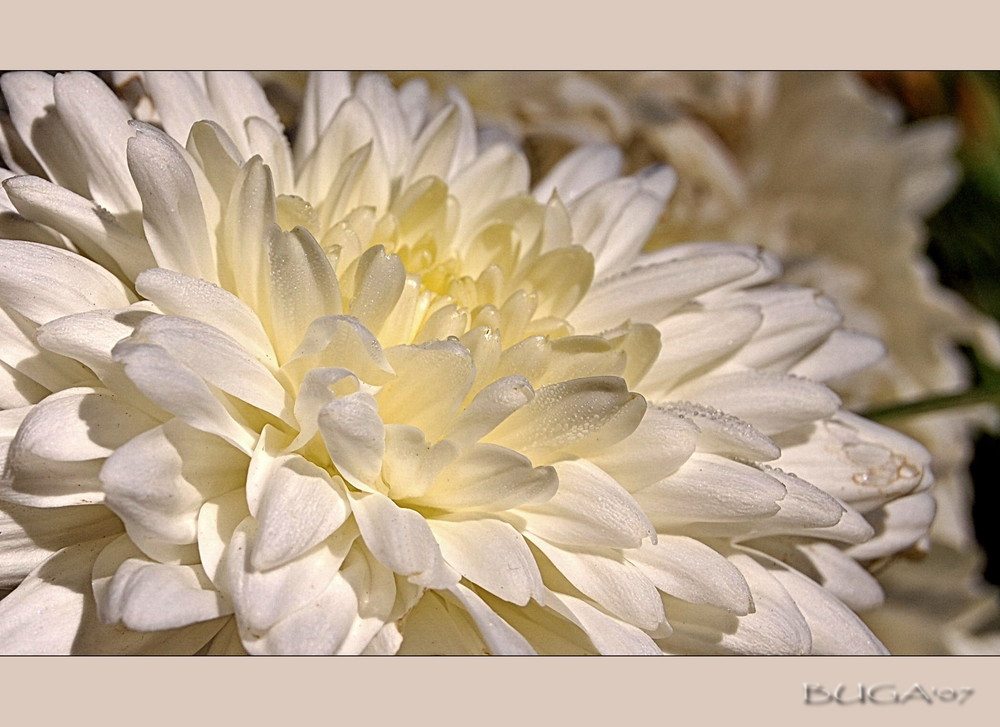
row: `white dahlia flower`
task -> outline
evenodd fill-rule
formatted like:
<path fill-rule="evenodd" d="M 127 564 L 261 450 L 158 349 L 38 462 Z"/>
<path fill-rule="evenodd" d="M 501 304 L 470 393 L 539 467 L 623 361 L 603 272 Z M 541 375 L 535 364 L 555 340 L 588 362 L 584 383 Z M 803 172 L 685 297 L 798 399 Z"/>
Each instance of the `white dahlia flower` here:
<path fill-rule="evenodd" d="M 0 79 L 9 114 L 2 127 L 6 162 L 0 241 L 0 586 L 13 589 L 0 603 L 0 653 L 295 653 L 436 654 L 885 653 L 854 611 L 878 606 L 882 592 L 866 568 L 924 538 L 934 510 L 927 452 L 902 435 L 846 412 L 823 380 L 868 365 L 882 350 L 872 338 L 845 330 L 831 301 L 808 289 L 776 285 L 776 259 L 747 247 L 703 243 L 641 253 L 674 188 L 674 172 L 661 166 L 620 178 L 621 154 L 611 146 L 586 146 L 568 157 L 531 189 L 526 158 L 515 146 L 479 143 L 469 104 L 457 94 L 436 113 L 421 82 L 396 89 L 380 75 L 316 74 L 309 81 L 292 144 L 251 76 L 229 73 L 142 75 L 149 123 L 136 121 L 106 84 L 91 74 L 10 73 Z"/>

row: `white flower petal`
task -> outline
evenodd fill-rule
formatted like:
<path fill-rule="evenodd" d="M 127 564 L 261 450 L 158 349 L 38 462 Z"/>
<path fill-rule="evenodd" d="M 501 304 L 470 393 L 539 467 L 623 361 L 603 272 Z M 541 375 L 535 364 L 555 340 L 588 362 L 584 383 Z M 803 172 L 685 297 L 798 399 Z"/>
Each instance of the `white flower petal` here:
<path fill-rule="evenodd" d="M 288 615 L 314 601 L 325 589 L 334 578 L 354 539 L 356 531 L 346 530 L 285 565 L 266 571 L 259 571 L 252 566 L 251 557 L 257 536 L 258 525 L 248 518 L 236 528 L 218 567 L 215 580 L 220 589 L 231 601 L 242 626 L 254 634 L 261 635 Z"/>
<path fill-rule="evenodd" d="M 128 164 L 142 200 L 143 220 L 146 237 L 153 255 L 159 266 L 212 282 L 218 282 L 215 246 L 210 242 L 207 217 L 195 176 L 188 163 L 170 138 L 152 127 L 141 126 L 128 143 Z"/>
<path fill-rule="evenodd" d="M 770 436 L 833 415 L 840 407 L 840 398 L 825 386 L 807 380 L 763 371 L 750 370 L 732 373 L 713 375 L 694 380 L 674 390 L 670 398 L 686 399 L 723 411 L 750 424 L 764 434 Z"/>
<path fill-rule="evenodd" d="M 640 629 L 628 623 L 608 615 L 581 599 L 568 595 L 547 591 L 546 604 L 582 628 L 601 654 L 606 655 L 637 656 L 642 655 L 662 655 L 661 651 L 650 637 Z"/>
<path fill-rule="evenodd" d="M 811 631 L 812 648 L 813 654 L 850 655 L 889 655 L 888 651 L 866 625 L 848 608 L 828 591 L 811 580 L 792 570 L 775 568 L 771 574 L 785 589 L 794 600 Z"/>
<path fill-rule="evenodd" d="M 665 344 L 661 353 L 642 381 L 643 390 L 657 395 L 665 394 L 679 382 L 724 361 L 753 337 L 762 320 L 759 308 L 741 305 L 714 309 L 702 309 L 678 312 L 670 316 L 656 326 Z"/>
<path fill-rule="evenodd" d="M 291 232 L 282 232 L 273 227 L 266 241 L 267 263 L 265 267 L 270 295 L 270 334 L 282 362 L 300 343 L 300 332 L 316 319 L 328 315 L 338 315 L 341 311 L 340 291 L 336 276 L 325 254 L 311 234 L 303 228 L 298 227 Z"/>
<path fill-rule="evenodd" d="M 87 177 L 92 199 L 116 214 L 139 210 L 139 199 L 123 155 L 127 143 L 133 132 L 129 125 L 130 117 L 123 105 L 100 79 L 89 73 L 74 72 L 56 75 L 53 87 L 55 105 L 69 137 L 73 139 L 84 166 L 88 171 Z"/>
<path fill-rule="evenodd" d="M 531 553 L 519 532 L 509 524 L 492 518 L 470 517 L 450 520 L 430 519 L 428 523 L 440 547 L 444 560 L 466 579 L 505 600 L 523 606 L 532 598 L 540 601 L 542 594 L 542 579 Z"/>
<path fill-rule="evenodd" d="M 754 613 L 739 617 L 722 610 L 703 605 L 697 606 L 666 596 L 664 601 L 667 618 L 675 630 L 671 636 L 658 642 L 668 653 L 723 654 L 807 654 L 812 652 L 812 635 L 807 623 L 790 595 L 767 569 L 745 554 L 735 553 L 729 558 L 741 572 L 749 585 L 754 599 Z"/>
<path fill-rule="evenodd" d="M 31 157 L 23 162 L 39 165 L 47 177 L 65 188 L 82 195 L 88 194 L 88 186 L 85 169 L 79 163 L 79 153 L 62 120 L 53 110 L 55 101 L 53 89 L 54 76 L 40 71 L 5 72 L 0 82 L 6 104 L 9 110 L 13 133 Z"/>
<path fill-rule="evenodd" d="M 319 429 L 334 465 L 347 482 L 361 489 L 371 490 L 380 488 L 380 474 L 385 451 L 385 428 L 379 415 L 377 404 L 371 395 L 359 392 L 336 398 L 323 406 L 317 418 Z"/>
<path fill-rule="evenodd" d="M 129 341 L 154 345 L 168 351 L 175 362 L 193 372 L 209 384 L 288 423 L 293 421 L 291 412 L 292 402 L 290 396 L 268 368 L 230 336 L 216 328 L 200 321 L 179 316 L 151 316 L 140 323 Z"/>
<path fill-rule="evenodd" d="M 295 157 L 299 164 L 306 159 L 308 152 L 316 147 L 320 135 L 326 128 L 341 104 L 351 94 L 351 82 L 349 74 L 343 71 L 310 72 L 307 82 L 295 142 Z"/>
<path fill-rule="evenodd" d="M 810 428 L 808 437 L 803 437 L 803 431 L 790 431 L 775 439 L 782 450 L 782 456 L 773 464 L 815 484 L 863 513 L 878 507 L 890 499 L 908 493 L 921 491 L 930 486 L 932 479 L 927 467 L 930 455 L 919 444 L 894 431 L 845 411 L 840 411 L 834 416 Z"/>
<path fill-rule="evenodd" d="M 633 267 L 622 273 L 604 279 L 594 285 L 585 299 L 569 316 L 569 321 L 581 331 L 597 331 L 617 326 L 625 320 L 630 319 L 656 324 L 665 319 L 671 312 L 700 294 L 726 283 L 744 278 L 757 270 L 760 264 L 751 257 L 736 253 L 708 255 Z"/>
<path fill-rule="evenodd" d="M 193 655 L 221 629 L 222 622 L 214 620 L 176 630 L 142 633 L 104 624 L 98 620 L 90 583 L 93 563 L 111 538 L 83 542 L 60 551 L 35 569 L 17 589 L 0 602 L 0 652 L 7 654 L 57 655 L 62 654 L 107 655 L 141 654 L 176 655 Z"/>
<path fill-rule="evenodd" d="M 611 476 L 584 459 L 558 463 L 554 467 L 559 479 L 559 486 L 554 496 L 542 503 L 523 505 L 513 512 L 524 521 L 525 530 L 555 543 L 585 547 L 636 548 L 647 536 L 656 539 L 655 530 L 638 504 Z"/>
<path fill-rule="evenodd" d="M 136 290 L 145 298 L 155 303 L 164 313 L 198 320 L 217 329 L 231 337 L 263 363 L 277 365 L 273 348 L 256 314 L 241 300 L 224 289 L 209 282 L 161 268 L 156 268 L 145 271 L 134 279 Z"/>
<path fill-rule="evenodd" d="M 350 493 L 352 500 L 352 509 L 365 543 L 375 557 L 388 568 L 403 576 L 428 576 L 437 579 L 441 558 L 441 552 L 432 532 L 423 517 L 413 510 L 399 507 L 388 498 L 378 493 Z M 456 577 L 443 579 L 442 584 L 433 587 L 444 588 L 456 581 Z"/>
<path fill-rule="evenodd" d="M 703 604 L 720 608 L 738 615 L 744 615 L 753 611 L 753 597 L 744 577 L 730 561 L 707 545 L 698 540 L 684 536 L 659 534 L 656 543 L 644 542 L 639 548 L 627 550 L 624 557 L 633 564 L 660 590 L 676 598 L 695 604 Z"/>
<path fill-rule="evenodd" d="M 257 436 L 242 422 L 242 418 L 224 399 L 224 395 L 215 393 L 204 380 L 188 367 L 177 361 L 161 346 L 127 339 L 118 343 L 113 350 L 114 359 L 123 365 L 127 376 L 140 391 L 158 406 L 176 416 L 195 428 L 222 437 L 248 454 L 252 451 Z"/>
<path fill-rule="evenodd" d="M 447 425 L 451 422 L 475 378 L 475 371 L 470 353 L 466 348 L 452 341 L 435 341 L 414 346 L 397 346 L 386 350 L 386 357 L 396 376 L 383 385 L 377 396 L 381 418 L 387 423 L 405 423 L 422 429 L 431 440 L 442 436 Z"/>
<path fill-rule="evenodd" d="M 720 455 L 737 459 L 761 462 L 777 459 L 780 455 L 780 450 L 772 440 L 744 421 L 713 408 L 688 402 L 666 404 L 663 408 L 666 413 L 692 422 L 698 430 L 696 448 L 701 452 Z"/>
<path fill-rule="evenodd" d="M 109 270 L 131 277 L 156 264 L 145 238 L 128 230 L 103 208 L 95 203 L 60 186 L 36 177 L 25 176 L 6 180 L 3 187 L 19 213 L 36 222 L 46 225 L 67 236 L 87 256 Z"/>
<path fill-rule="evenodd" d="M 501 445 L 536 458 L 557 452 L 582 452 L 611 446 L 633 432 L 641 420 L 646 407 L 645 402 L 639 395 L 629 392 L 623 380 L 615 377 L 588 377 L 545 386 L 536 391 L 533 400 L 510 416 L 486 437 L 485 441 Z"/>
<path fill-rule="evenodd" d="M 326 539 L 350 516 L 350 508 L 342 480 L 333 478 L 323 469 L 298 455 L 286 455 L 272 460 L 266 472 L 254 470 L 255 475 L 263 477 L 260 487 L 260 500 L 254 513 L 259 526 L 251 557 L 251 565 L 258 570 L 268 570 L 284 564 Z"/>
<path fill-rule="evenodd" d="M 431 488 L 419 497 L 413 498 L 413 502 L 422 506 L 439 508 L 451 511 L 466 510 L 485 512 L 498 512 L 529 503 L 545 501 L 551 497 L 558 487 L 558 477 L 551 467 L 534 467 L 529 459 L 518 452 L 495 445 L 479 443 L 469 448 L 440 471 Z"/>
<path fill-rule="evenodd" d="M 61 549 L 81 542 L 100 539 L 121 533 L 122 528 L 120 521 L 103 506 L 78 506 L 51 508 L 34 508 L 5 502 L 0 511 L 0 588 L 14 588 L 40 563 Z"/>
<path fill-rule="evenodd" d="M 0 239 L 0 303 L 35 323 L 43 324 L 62 316 L 104 308 L 121 308 L 129 305 L 132 297 L 118 279 L 101 267 L 83 257 L 67 251 L 34 243 Z"/>
<path fill-rule="evenodd" d="M 658 628 L 664 621 L 663 607 L 658 590 L 639 570 L 620 555 L 620 551 L 609 549 L 595 550 L 591 552 L 558 546 L 532 534 L 526 534 L 526 538 L 545 555 L 564 577 L 581 592 L 613 615 L 638 628 L 649 630 Z"/>
<path fill-rule="evenodd" d="M 94 563 L 93 586 L 99 618 L 107 624 L 121 623 L 133 631 L 157 631 L 180 627 L 217 618 L 232 612 L 231 607 L 212 586 L 200 566 L 168 565 L 149 561 L 130 542 L 127 536 L 122 536 L 104 548 Z"/>
<path fill-rule="evenodd" d="M 243 485 L 249 460 L 245 454 L 219 438 L 190 427 L 178 419 L 172 419 L 133 438 L 115 450 L 101 468 L 100 476 L 106 504 L 123 519 L 134 542 L 149 555 L 154 555 L 155 541 L 177 544 L 196 543 L 198 533 L 198 514 L 205 502 Z"/>
<path fill-rule="evenodd" d="M 606 471 L 627 490 L 633 492 L 660 480 L 676 471 L 693 454 L 699 435 L 699 428 L 686 418 L 654 405 L 648 406 L 642 420 L 634 431 L 628 437 L 588 457 L 589 460 Z M 635 456 L 638 451 L 643 456 Z"/>
<path fill-rule="evenodd" d="M 444 437 L 462 446 L 467 446 L 479 440 L 494 429 L 511 414 L 531 401 L 534 396 L 534 391 L 528 381 L 522 376 L 509 376 L 497 380 L 479 390 L 473 399 L 461 411 L 451 425 Z"/>
<path fill-rule="evenodd" d="M 831 332 L 824 342 L 792 366 L 788 373 L 820 382 L 848 376 L 869 367 L 885 357 L 887 350 L 885 344 L 873 336 L 855 331 L 838 329 Z"/>
<path fill-rule="evenodd" d="M 924 538 L 936 512 L 935 498 L 929 493 L 920 493 L 898 499 L 888 503 L 877 511 L 866 513 L 866 517 L 875 529 L 875 535 L 870 540 L 851 547 L 848 551 L 852 557 L 862 560 L 875 559 L 908 549 Z"/>
<path fill-rule="evenodd" d="M 480 598 L 472 591 L 461 584 L 457 584 L 449 590 L 462 604 L 473 618 L 491 654 L 506 655 L 532 655 L 536 652 L 521 635 L 501 618 Z"/>
<path fill-rule="evenodd" d="M 571 203 L 583 192 L 618 175 L 623 163 L 623 153 L 618 147 L 604 144 L 585 144 L 562 158 L 545 177 L 533 188 L 532 193 L 539 202 L 546 203 L 555 191 L 564 202 Z"/>

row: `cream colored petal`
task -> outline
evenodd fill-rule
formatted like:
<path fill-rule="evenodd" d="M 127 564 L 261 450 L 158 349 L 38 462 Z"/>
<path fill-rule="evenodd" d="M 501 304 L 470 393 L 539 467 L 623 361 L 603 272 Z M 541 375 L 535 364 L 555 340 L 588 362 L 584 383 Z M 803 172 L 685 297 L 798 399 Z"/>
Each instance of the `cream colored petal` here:
<path fill-rule="evenodd" d="M 894 500 L 877 511 L 866 513 L 866 517 L 875 529 L 875 535 L 869 541 L 852 546 L 848 551 L 851 556 L 860 560 L 867 560 L 885 557 L 898 552 L 906 550 L 924 539 L 936 512 L 936 505 L 933 495 L 925 492 Z"/>
<path fill-rule="evenodd" d="M 378 493 L 352 493 L 352 508 L 366 546 L 381 563 L 402 576 L 430 578 L 437 582 L 432 587 L 445 588 L 458 580 L 458 575 L 445 576 L 441 572 L 441 551 L 426 521 L 414 510 L 399 507 L 388 498 Z"/>
<path fill-rule="evenodd" d="M 285 455 L 272 460 L 266 471 L 255 468 L 254 474 L 261 477 L 259 500 L 254 514 L 258 522 L 258 529 L 250 560 L 252 567 L 261 571 L 281 566 L 304 553 L 331 535 L 350 516 L 350 507 L 342 479 L 331 477 L 328 472 L 298 455 Z"/>
<path fill-rule="evenodd" d="M 638 395 L 628 391 L 623 380 L 615 377 L 588 377 L 554 384 L 538 389 L 533 400 L 510 416 L 485 438 L 486 442 L 495 443 L 538 459 L 555 452 L 585 452 L 610 446 L 632 433 L 641 421 L 645 408 L 645 401 Z"/>
<path fill-rule="evenodd" d="M 597 331 L 617 326 L 627 319 L 656 324 L 663 320 L 672 312 L 698 295 L 727 283 L 747 277 L 759 268 L 758 261 L 748 256 L 730 252 L 710 256 L 698 256 L 645 265 L 635 266 L 624 272 L 597 282 L 582 303 L 569 315 L 569 321 L 581 331 Z"/>
<path fill-rule="evenodd" d="M 84 167 L 80 165 L 80 156 L 76 144 L 67 132 L 65 125 L 54 108 L 53 75 L 39 71 L 15 71 L 4 74 L 0 82 L 6 104 L 9 109 L 12 131 L 31 159 L 23 160 L 25 164 L 39 165 L 50 180 L 80 195 L 88 194 L 88 184 Z"/>
<path fill-rule="evenodd" d="M 133 132 L 129 125 L 131 118 L 123 105 L 105 83 L 91 73 L 73 72 L 56 75 L 53 86 L 55 105 L 69 137 L 73 139 L 86 169 L 90 194 L 94 201 L 116 214 L 140 210 L 140 200 L 126 164 L 125 154 L 126 146 Z"/>
<path fill-rule="evenodd" d="M 349 74 L 343 71 L 310 72 L 307 82 L 294 147 L 295 157 L 300 165 L 308 156 L 318 142 L 320 135 L 326 128 L 341 104 L 351 92 L 352 85 Z"/>
<path fill-rule="evenodd" d="M 258 437 L 247 425 L 222 393 L 212 389 L 204 380 L 188 367 L 177 361 L 162 347 L 128 339 L 117 343 L 113 350 L 114 359 L 124 366 L 125 374 L 140 391 L 158 406 L 176 416 L 195 428 L 222 437 L 249 455 Z"/>
<path fill-rule="evenodd" d="M 535 652 L 521 634 L 520 634 L 501 618 L 477 595 L 470 589 L 461 584 L 457 584 L 450 589 L 451 594 L 464 606 L 474 621 L 490 653 L 497 655 L 534 655 Z"/>
<path fill-rule="evenodd" d="M 420 498 L 431 488 L 439 474 L 458 454 L 459 448 L 452 442 L 444 440 L 432 445 L 418 428 L 403 424 L 386 424 L 385 429 L 385 454 L 382 464 L 382 478 L 388 488 L 388 493 L 395 501 Z"/>
<path fill-rule="evenodd" d="M 829 298 L 809 289 L 801 288 L 774 287 L 747 292 L 739 298 L 758 306 L 763 316 L 763 322 L 751 341 L 741 348 L 732 360 L 749 368 L 783 372 L 825 341 L 827 336 L 842 323 L 843 318 L 834 302 Z"/>
<path fill-rule="evenodd" d="M 604 144 L 588 144 L 580 147 L 561 159 L 545 177 L 533 187 L 532 193 L 541 204 L 547 202 L 555 191 L 565 203 L 571 203 L 584 192 L 619 175 L 623 162 L 623 153 L 618 147 Z"/>
<path fill-rule="evenodd" d="M 885 344 L 873 336 L 855 331 L 843 329 L 838 329 L 833 331 L 821 345 L 801 359 L 789 369 L 789 373 L 816 381 L 825 381 L 849 376 L 873 365 L 886 356 L 887 350 Z"/>
<path fill-rule="evenodd" d="M 58 391 L 65 388 L 97 382 L 90 371 L 76 362 L 40 349 L 36 342 L 37 326 L 14 311 L 10 311 L 0 305 L 0 361 L 19 373 L 28 377 L 50 391 Z"/>
<path fill-rule="evenodd" d="M 337 278 L 326 255 L 309 232 L 300 226 L 291 232 L 281 232 L 273 226 L 266 242 L 265 284 L 270 304 L 270 337 L 283 363 L 301 341 L 302 334 L 314 319 L 341 313 L 342 305 Z"/>
<path fill-rule="evenodd" d="M 663 608 L 659 593 L 653 584 L 634 566 L 626 561 L 617 550 L 607 549 L 586 550 L 557 546 L 538 536 L 526 534 L 526 538 L 547 557 L 560 573 L 581 592 L 611 614 L 636 627 L 648 630 L 657 629 L 664 621 Z"/>
<path fill-rule="evenodd" d="M 358 606 L 357 597 L 346 579 L 337 572 L 323 592 L 313 600 L 283 618 L 273 626 L 261 637 L 256 637 L 249 629 L 245 629 L 243 635 L 244 645 L 251 654 L 286 655 L 295 656 L 336 654 L 356 622 Z"/>
<path fill-rule="evenodd" d="M 640 629 L 626 622 L 608 615 L 582 599 L 573 596 L 547 591 L 545 602 L 549 607 L 563 615 L 581 628 L 602 655 L 632 656 L 647 655 L 662 655 L 661 651 L 650 637 Z"/>
<path fill-rule="evenodd" d="M 93 576 L 93 589 L 99 618 L 106 624 L 120 623 L 134 631 L 160 631 L 211 620 L 232 612 L 231 606 L 214 588 L 200 566 L 168 565 L 148 561 L 126 536 L 122 536 L 104 548 L 94 563 Z"/>
<path fill-rule="evenodd" d="M 220 564 L 227 548 L 236 530 L 250 515 L 246 500 L 248 494 L 242 489 L 236 489 L 206 502 L 200 510 L 197 521 L 198 533 L 198 547 L 201 564 L 209 578 L 218 586 L 222 581 L 220 570 Z"/>
<path fill-rule="evenodd" d="M 825 386 L 808 380 L 764 371 L 748 370 L 731 373 L 711 375 L 694 380 L 673 390 L 670 395 L 672 399 L 688 400 L 717 409 L 748 423 L 765 435 L 772 436 L 832 415 L 840 409 L 841 399 Z"/>
<path fill-rule="evenodd" d="M 663 409 L 665 413 L 691 422 L 698 430 L 696 445 L 697 451 L 738 459 L 764 462 L 777 459 L 780 455 L 780 450 L 772 440 L 744 421 L 713 408 L 688 402 L 664 404 Z"/>
<path fill-rule="evenodd" d="M 82 542 L 119 534 L 122 530 L 121 522 L 106 508 L 99 506 L 78 506 L 47 508 L 35 508 L 4 502 L 0 507 L 0 588 L 14 588 L 35 568 L 43 561 L 61 549 Z"/>
<path fill-rule="evenodd" d="M 687 378 L 703 373 L 718 365 L 752 339 L 762 320 L 761 312 L 754 306 L 741 305 L 715 309 L 682 310 L 668 317 L 657 325 L 663 345 L 660 354 L 640 383 L 641 390 L 654 396 L 667 395 L 675 385 Z"/>
<path fill-rule="evenodd" d="M 520 533 L 507 523 L 487 517 L 464 517 L 459 519 L 429 519 L 428 523 L 440 547 L 443 559 L 467 580 L 509 602 L 523 606 L 531 599 L 542 600 L 542 580 L 533 556 Z"/>
<path fill-rule="evenodd" d="M 372 491 L 381 488 L 380 474 L 385 451 L 385 428 L 378 411 L 378 405 L 370 394 L 358 392 L 337 398 L 323 406 L 317 418 L 318 426 L 332 461 L 339 473 L 347 482 L 360 489 Z"/>
<path fill-rule="evenodd" d="M 791 431 L 776 438 L 783 455 L 773 464 L 808 481 L 864 513 L 878 507 L 889 500 L 904 494 L 921 491 L 930 486 L 932 478 L 928 469 L 929 455 L 918 443 L 888 428 L 842 410 L 834 416 L 806 430 Z"/>
<path fill-rule="evenodd" d="M 768 570 L 746 555 L 738 553 L 729 556 L 734 565 L 739 569 L 750 586 L 754 599 L 755 612 L 738 617 L 723 610 L 703 605 L 694 605 L 668 597 L 664 598 L 667 617 L 674 628 L 674 634 L 657 642 L 669 653 L 689 653 L 707 655 L 741 654 L 778 655 L 800 655 L 812 653 L 812 636 L 808 625 L 792 598 Z"/>
<path fill-rule="evenodd" d="M 559 487 L 553 497 L 539 504 L 523 505 L 512 512 L 525 521 L 524 529 L 551 542 L 567 545 L 585 547 L 637 548 L 646 537 L 656 541 L 655 530 L 639 506 L 623 487 L 601 469 L 585 460 L 558 462 L 554 467 L 559 479 Z"/>
<path fill-rule="evenodd" d="M 142 200 L 143 225 L 150 248 L 157 263 L 162 267 L 212 282 L 218 282 L 216 251 L 209 232 L 206 211 L 194 173 L 172 140 L 154 127 L 144 125 L 136 129 L 136 135 L 128 141 L 128 165 Z"/>
<path fill-rule="evenodd" d="M 786 496 L 786 489 L 778 480 L 751 466 L 712 455 L 696 453 L 671 476 L 632 493 L 657 529 L 676 527 L 685 523 L 710 522 L 741 522 L 761 519 L 776 514 L 780 509 L 780 501 Z"/>
<path fill-rule="evenodd" d="M 293 377 L 301 373 L 304 380 L 308 378 L 311 370 L 321 367 L 332 367 L 348 371 L 353 375 L 370 384 L 379 385 L 389 380 L 394 372 L 378 339 L 353 316 L 324 316 L 311 322 L 300 344 L 291 355 L 285 368 Z"/>
<path fill-rule="evenodd" d="M 277 362 L 273 348 L 258 317 L 248 305 L 225 289 L 206 281 L 161 268 L 155 268 L 144 272 L 135 279 L 136 291 L 154 303 L 166 314 L 198 320 L 233 338 L 243 348 L 254 355 L 258 360 L 270 366 L 276 366 Z"/>
<path fill-rule="evenodd" d="M 883 590 L 876 578 L 841 547 L 830 542 L 799 537 L 759 537 L 744 545 L 768 554 L 818 583 L 826 590 L 854 611 L 863 612 L 881 608 L 885 600 Z"/>
<path fill-rule="evenodd" d="M 387 382 L 376 395 L 382 420 L 388 423 L 405 423 L 422 429 L 430 440 L 434 440 L 441 437 L 451 423 L 475 378 L 475 371 L 469 350 L 457 343 L 445 340 L 412 346 L 396 346 L 386 350 L 386 357 L 396 376 Z"/>
<path fill-rule="evenodd" d="M 42 324 L 67 315 L 103 308 L 121 308 L 130 305 L 133 297 L 117 278 L 103 268 L 76 254 L 49 246 L 13 240 L 0 240 L 0 303 L 31 321 Z"/>
<path fill-rule="evenodd" d="M 100 474 L 106 504 L 123 519 L 134 542 L 151 557 L 155 554 L 153 541 L 177 544 L 196 543 L 198 530 L 198 514 L 205 502 L 244 485 L 248 463 L 246 455 L 221 439 L 193 428 L 178 419 L 173 419 L 133 438 L 116 449 L 102 466 Z"/>
<path fill-rule="evenodd" d="M 129 340 L 159 347 L 169 352 L 175 363 L 193 372 L 208 384 L 290 424 L 293 422 L 291 397 L 271 371 L 237 341 L 219 329 L 197 320 L 180 316 L 151 316 L 141 322 Z"/>
<path fill-rule="evenodd" d="M 108 212 L 97 204 L 60 186 L 36 177 L 25 176 L 6 180 L 3 186 L 17 211 L 26 218 L 48 226 L 65 235 L 88 257 L 114 273 L 133 279 L 140 272 L 155 265 L 153 256 L 145 239 L 127 229 Z"/>
<path fill-rule="evenodd" d="M 164 129 L 174 138 L 181 141 L 187 141 L 193 123 L 203 119 L 210 119 L 218 122 L 222 121 L 215 112 L 208 96 L 204 77 L 201 73 L 186 71 L 174 72 L 148 72 L 143 74 L 143 83 L 156 105 L 157 114 Z M 234 128 L 226 130 L 232 135 Z"/>
<path fill-rule="evenodd" d="M 518 452 L 495 445 L 479 443 L 472 446 L 440 472 L 431 488 L 425 493 L 413 499 L 414 504 L 454 511 L 463 510 L 486 512 L 499 512 L 531 502 L 541 502 L 550 498 L 557 488 L 558 479 L 552 467 L 534 467 L 529 459 Z"/>
<path fill-rule="evenodd" d="M 15 654 L 58 655 L 62 654 L 105 655 L 148 654 L 153 655 L 192 655 L 209 642 L 224 624 L 223 620 L 214 620 L 175 630 L 142 633 L 103 624 L 97 617 L 91 586 L 91 573 L 94 562 L 111 538 L 88 541 L 63 549 L 35 569 L 17 589 L 0 602 L 0 653 Z"/>
<path fill-rule="evenodd" d="M 693 453 L 700 435 L 698 427 L 692 422 L 690 417 L 682 417 L 662 407 L 648 406 L 640 423 L 630 435 L 619 442 L 588 456 L 588 460 L 607 472 L 626 490 L 633 492 L 660 480 L 676 471 Z"/>
<path fill-rule="evenodd" d="M 785 589 L 794 600 L 811 631 L 812 653 L 830 655 L 889 655 L 888 651 L 860 618 L 827 590 L 821 587 L 813 581 L 790 569 L 774 569 L 770 573 Z"/>
<path fill-rule="evenodd" d="M 242 629 L 259 636 L 290 614 L 314 601 L 318 593 L 322 593 L 334 578 L 354 539 L 356 531 L 345 530 L 292 561 L 269 571 L 259 571 L 251 565 L 251 557 L 257 537 L 258 526 L 249 518 L 237 527 L 219 564 L 215 579 L 220 589 L 232 603 Z"/>
<path fill-rule="evenodd" d="M 703 542 L 686 536 L 659 534 L 656 543 L 646 541 L 638 548 L 626 550 L 624 554 L 626 559 L 637 567 L 659 590 L 683 601 L 720 608 L 737 615 L 744 615 L 753 611 L 753 597 L 749 586 L 740 571 L 726 558 Z"/>
<path fill-rule="evenodd" d="M 159 423 L 104 389 L 72 388 L 51 395 L 34 407 L 23 421 L 11 445 L 10 452 L 12 466 L 16 471 L 18 458 L 22 452 L 61 462 L 76 462 L 107 457 L 117 448 L 133 437 Z"/>
<path fill-rule="evenodd" d="M 468 446 L 478 441 L 494 429 L 510 415 L 531 401 L 534 396 L 534 391 L 529 382 L 522 376 L 508 376 L 497 380 L 479 390 L 469 404 L 462 409 L 445 434 L 445 438 L 461 446 Z"/>

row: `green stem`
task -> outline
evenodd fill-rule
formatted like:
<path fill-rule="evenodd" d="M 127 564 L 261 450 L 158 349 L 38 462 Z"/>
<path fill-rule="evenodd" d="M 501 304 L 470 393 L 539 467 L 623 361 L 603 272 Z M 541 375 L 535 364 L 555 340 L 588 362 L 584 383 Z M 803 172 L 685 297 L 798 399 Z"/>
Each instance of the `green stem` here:
<path fill-rule="evenodd" d="M 1000 390 L 983 388 L 976 388 L 958 394 L 934 396 L 909 402 L 886 405 L 875 407 L 861 413 L 865 417 L 879 421 L 883 421 L 950 409 L 981 404 L 992 404 L 1000 407 Z"/>

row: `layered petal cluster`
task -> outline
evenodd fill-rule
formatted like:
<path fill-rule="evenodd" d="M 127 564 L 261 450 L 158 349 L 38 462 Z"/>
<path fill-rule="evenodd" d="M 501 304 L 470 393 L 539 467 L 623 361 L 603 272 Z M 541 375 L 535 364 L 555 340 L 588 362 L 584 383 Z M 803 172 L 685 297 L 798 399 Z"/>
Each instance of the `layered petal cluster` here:
<path fill-rule="evenodd" d="M 863 565 L 890 557 L 924 538 L 934 511 L 927 451 L 902 435 L 848 413 L 823 380 L 871 364 L 882 352 L 877 340 L 846 330 L 832 301 L 811 290 L 777 283 L 777 259 L 738 244 L 695 244 L 642 253 L 677 184 L 674 170 L 658 165 L 624 177 L 622 152 L 603 144 L 580 148 L 532 186 L 526 157 L 516 146 L 480 139 L 467 101 L 456 93 L 439 109 L 419 81 L 396 89 L 380 75 L 311 75 L 291 143 L 256 81 L 242 73 L 143 73 L 138 120 L 101 80 L 90 74 L 12 73 L 0 80 L 10 114 L 2 127 L 7 162 L 0 220 L 0 462 L 0 586 L 14 589 L 0 602 L 0 651 L 7 653 L 651 654 L 674 653 L 883 653 L 884 648 L 853 612 L 878 605 L 882 591 Z"/>
<path fill-rule="evenodd" d="M 877 365 L 830 383 L 851 409 L 867 408 L 963 391 L 972 381 L 958 344 L 973 344 L 984 359 L 1000 363 L 997 325 L 937 282 L 933 266 L 924 253 L 927 218 L 954 189 L 959 172 L 954 156 L 959 130 L 950 118 L 903 125 L 901 110 L 849 73 L 794 73 L 681 72 L 589 74 L 585 73 L 506 73 L 429 73 L 428 80 L 440 87 L 453 83 L 467 93 L 479 117 L 495 136 L 519 140 L 531 153 L 534 167 L 547 169 L 564 153 L 581 144 L 609 140 L 626 148 L 632 166 L 667 161 L 678 170 L 678 186 L 650 243 L 655 246 L 705 239 L 731 239 L 761 246 L 782 258 L 786 281 L 824 289 L 843 310 L 847 324 L 881 338 L 888 353 Z M 968 473 L 974 437 L 985 426 L 996 426 L 996 414 L 991 407 L 969 407 L 892 421 L 931 450 L 939 509 L 928 541 L 919 546 L 920 556 L 933 544 L 942 560 L 965 552 L 968 560 L 981 560 L 971 520 L 972 486 Z M 917 583 L 938 579 L 936 568 L 909 569 Z M 985 584 L 981 581 L 964 590 L 969 603 Z M 274 79 L 287 89 L 295 88 L 286 78 Z M 913 600 L 905 596 L 898 605 L 904 610 Z"/>

